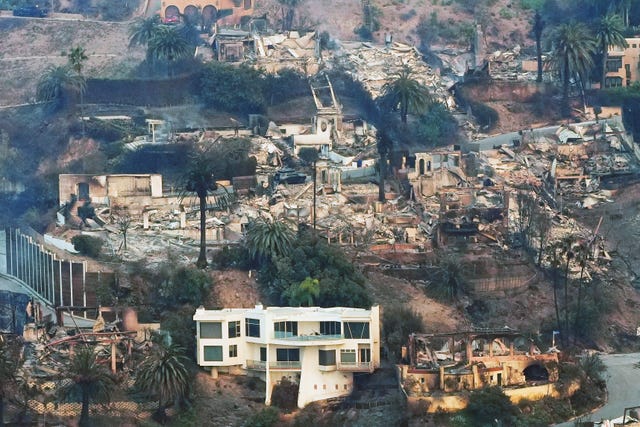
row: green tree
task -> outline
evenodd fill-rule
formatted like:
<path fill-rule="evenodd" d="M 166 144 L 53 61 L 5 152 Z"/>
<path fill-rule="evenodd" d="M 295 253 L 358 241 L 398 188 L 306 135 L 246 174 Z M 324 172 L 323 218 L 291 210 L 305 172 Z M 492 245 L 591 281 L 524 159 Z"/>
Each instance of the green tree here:
<path fill-rule="evenodd" d="M 464 266 L 460 260 L 452 255 L 443 255 L 439 257 L 437 268 L 437 274 L 435 287 L 436 295 L 447 300 L 453 300 L 459 297 L 462 293 L 464 289 L 465 283 Z"/>
<path fill-rule="evenodd" d="M 146 46 L 155 35 L 160 27 L 160 19 L 159 15 L 155 15 L 148 18 L 137 18 L 132 24 L 129 29 L 129 47 L 138 46 Z"/>
<path fill-rule="evenodd" d="M 115 386 L 115 381 L 110 371 L 104 366 L 98 363 L 93 349 L 88 347 L 81 347 L 76 350 L 75 355 L 71 358 L 64 370 L 62 378 L 71 380 L 66 386 L 61 388 L 60 393 L 67 396 L 73 393 L 79 392 L 81 397 L 82 406 L 79 424 L 82 427 L 91 425 L 89 418 L 89 405 L 91 400 L 95 399 L 106 400 L 108 401 Z"/>
<path fill-rule="evenodd" d="M 409 112 L 420 114 L 424 112 L 432 102 L 432 97 L 425 86 L 416 80 L 412 70 L 408 65 L 404 65 L 402 69 L 393 76 L 392 80 L 383 85 L 382 90 L 381 103 L 384 109 L 394 111 L 398 109 L 402 123 L 406 123 Z"/>
<path fill-rule="evenodd" d="M 290 306 L 305 306 L 310 307 L 314 306 L 314 302 L 320 294 L 320 283 L 318 279 L 314 279 L 310 277 L 306 277 L 298 286 L 291 286 L 286 293 L 288 300 Z"/>
<path fill-rule="evenodd" d="M 261 112 L 265 105 L 265 87 L 266 81 L 262 72 L 246 65 L 235 67 L 228 64 L 213 61 L 205 66 L 200 81 L 200 95 L 205 105 L 231 112 L 246 113 L 252 113 Z"/>
<path fill-rule="evenodd" d="M 563 112 L 566 116 L 570 113 L 569 98 L 569 87 L 572 77 L 577 77 L 583 82 L 586 75 L 593 65 L 593 56 L 596 50 L 595 42 L 586 25 L 578 22 L 563 23 L 555 29 L 552 36 L 552 41 L 555 47 L 552 54 L 552 64 L 554 68 L 559 75 L 562 82 L 563 92 Z"/>
<path fill-rule="evenodd" d="M 80 97 L 80 108 L 82 128 L 82 132 L 84 137 L 85 130 L 85 126 L 83 117 L 83 98 L 86 86 L 86 80 L 83 74 L 84 63 L 88 58 L 84 48 L 80 46 L 75 46 L 77 47 L 72 48 L 68 55 L 68 62 L 70 67 L 76 74 L 77 78 L 83 82 L 82 86 L 78 92 Z"/>
<path fill-rule="evenodd" d="M 619 15 L 613 14 L 608 14 L 600 19 L 596 32 L 596 41 L 602 57 L 601 80 L 601 88 L 605 88 L 606 78 L 606 65 L 608 58 L 608 51 L 609 47 L 615 47 L 626 48 L 628 45 L 623 34 L 624 26 L 622 19 Z"/>
<path fill-rule="evenodd" d="M 158 400 L 158 408 L 154 415 L 155 419 L 162 422 L 166 419 L 166 408 L 173 403 L 187 399 L 191 391 L 191 376 L 187 368 L 189 361 L 185 355 L 183 349 L 174 345 L 167 345 L 157 342 L 139 367 L 135 383 L 135 387 L 154 397 Z"/>
<path fill-rule="evenodd" d="M 8 341 L 4 339 L 0 339 L 0 424 L 4 426 L 4 402 L 6 397 L 13 394 L 17 385 L 17 371 L 19 367 L 18 360 Z"/>
<path fill-rule="evenodd" d="M 410 334 L 424 332 L 424 324 L 422 319 L 419 314 L 410 308 L 400 304 L 385 306 L 382 315 L 382 336 L 390 355 L 393 355 L 396 361 L 400 360 L 402 346 L 407 344 L 408 340 Z"/>
<path fill-rule="evenodd" d="M 541 41 L 542 35 L 545 25 L 545 23 L 540 14 L 537 10 L 534 16 L 533 27 L 533 31 L 536 44 L 537 66 L 537 75 L 536 82 L 542 82 L 542 73 L 543 69 L 542 58 Z"/>
<path fill-rule="evenodd" d="M 280 256 L 285 256 L 290 252 L 295 236 L 294 232 L 291 228 L 285 221 L 271 220 L 263 217 L 259 217 L 248 224 L 245 240 L 250 256 L 260 264 L 262 264 L 272 258 Z"/>
<path fill-rule="evenodd" d="M 61 105 L 64 100 L 65 90 L 70 90 L 79 93 L 83 93 L 86 87 L 86 81 L 78 75 L 67 65 L 63 66 L 51 66 L 47 67 L 38 82 L 36 92 L 36 100 L 44 102 L 54 102 L 57 107 Z"/>
<path fill-rule="evenodd" d="M 215 175 L 216 171 L 214 162 L 212 161 L 211 150 L 206 150 L 203 152 L 196 152 L 191 155 L 189 164 L 186 173 L 181 179 L 183 188 L 181 194 L 181 198 L 185 197 L 187 193 L 195 193 L 199 201 L 200 227 L 200 252 L 196 263 L 197 267 L 203 269 L 207 267 L 206 246 L 206 221 L 207 197 L 218 188 Z"/>
<path fill-rule="evenodd" d="M 480 427 L 500 425 L 510 426 L 511 425 L 516 425 L 518 411 L 499 386 L 491 386 L 480 390 L 471 392 L 468 405 L 464 412 L 466 418 L 473 421 L 474 425 Z"/>
<path fill-rule="evenodd" d="M 193 48 L 178 28 L 169 26 L 161 25 L 149 40 L 147 46 L 147 58 L 154 62 L 167 62 L 169 69 L 169 74 L 173 76 L 173 67 L 175 63 L 191 56 L 193 52 Z"/>

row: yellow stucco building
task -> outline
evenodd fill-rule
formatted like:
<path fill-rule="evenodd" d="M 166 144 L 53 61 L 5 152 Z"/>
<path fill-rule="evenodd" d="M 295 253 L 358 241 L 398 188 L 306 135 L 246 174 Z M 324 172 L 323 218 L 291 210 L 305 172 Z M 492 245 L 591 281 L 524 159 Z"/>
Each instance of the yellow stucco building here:
<path fill-rule="evenodd" d="M 188 16 L 192 16 L 202 14 L 203 21 L 210 24 L 216 22 L 225 25 L 234 25 L 240 23 L 240 19 L 244 16 L 249 16 L 253 14 L 255 0 L 162 0 L 160 14 L 163 22 L 171 22 L 171 18 L 177 17 L 181 15 Z"/>
<path fill-rule="evenodd" d="M 628 48 L 610 47 L 608 53 L 608 57 L 606 65 L 605 87 L 611 87 L 630 86 L 632 83 L 640 81 L 640 37 L 626 38 Z"/>

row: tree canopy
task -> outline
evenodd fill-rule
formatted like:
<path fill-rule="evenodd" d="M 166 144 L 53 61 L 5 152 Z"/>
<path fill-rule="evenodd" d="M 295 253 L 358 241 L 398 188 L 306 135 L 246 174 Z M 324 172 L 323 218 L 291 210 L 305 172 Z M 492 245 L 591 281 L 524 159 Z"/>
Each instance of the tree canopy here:
<path fill-rule="evenodd" d="M 403 123 L 407 123 L 407 117 L 409 112 L 419 114 L 424 112 L 432 102 L 432 97 L 428 90 L 424 85 L 417 81 L 412 70 L 409 66 L 405 65 L 402 69 L 393 76 L 392 80 L 384 84 L 382 88 L 381 104 L 384 110 L 393 111 L 398 110 Z"/>

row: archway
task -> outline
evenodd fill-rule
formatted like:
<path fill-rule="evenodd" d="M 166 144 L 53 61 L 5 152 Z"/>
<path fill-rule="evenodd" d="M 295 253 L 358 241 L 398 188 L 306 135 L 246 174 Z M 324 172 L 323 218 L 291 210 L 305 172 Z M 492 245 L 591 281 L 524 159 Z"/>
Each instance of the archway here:
<path fill-rule="evenodd" d="M 165 12 L 165 21 L 169 18 L 179 17 L 180 16 L 180 12 L 177 6 L 173 5 L 170 5 L 166 7 Z"/>
<path fill-rule="evenodd" d="M 209 31 L 212 25 L 216 22 L 217 18 L 217 9 L 211 5 L 207 5 L 203 7 L 202 11 L 203 27 L 203 31 Z"/>
<path fill-rule="evenodd" d="M 201 15 L 200 11 L 196 6 L 192 5 L 189 5 L 184 8 L 184 17 L 186 22 L 193 25 L 198 25 L 200 21 Z"/>
<path fill-rule="evenodd" d="M 538 364 L 533 364 L 524 369 L 523 373 L 526 381 L 549 381 L 549 373 L 546 368 Z"/>

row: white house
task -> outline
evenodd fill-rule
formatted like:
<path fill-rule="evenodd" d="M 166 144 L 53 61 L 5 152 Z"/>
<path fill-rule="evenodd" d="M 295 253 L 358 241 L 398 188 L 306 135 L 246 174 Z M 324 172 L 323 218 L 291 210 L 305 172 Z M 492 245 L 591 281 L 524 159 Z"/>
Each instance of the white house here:
<path fill-rule="evenodd" d="M 353 372 L 373 372 L 380 364 L 380 325 L 379 306 L 374 306 L 370 310 L 354 308 L 284 307 L 267 307 L 259 305 L 251 309 L 233 309 L 211 310 L 198 308 L 193 317 L 197 325 L 197 363 L 203 367 L 210 367 L 214 376 L 221 372 L 258 376 L 266 382 L 265 404 L 270 404 L 273 386 L 277 384 L 284 378 L 299 384 L 298 406 L 302 407 L 311 402 L 347 395 L 353 390 Z"/>

